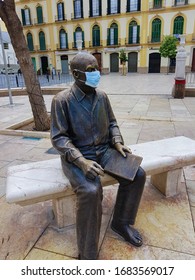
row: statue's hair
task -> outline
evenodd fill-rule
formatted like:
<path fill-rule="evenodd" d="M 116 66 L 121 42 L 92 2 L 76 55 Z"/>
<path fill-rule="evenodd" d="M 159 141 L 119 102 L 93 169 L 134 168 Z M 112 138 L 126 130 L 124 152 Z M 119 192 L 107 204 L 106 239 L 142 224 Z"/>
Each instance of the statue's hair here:
<path fill-rule="evenodd" d="M 86 52 L 82 52 L 78 53 L 70 62 L 70 67 L 72 72 L 74 69 L 78 69 L 84 71 L 85 71 L 86 65 L 86 59 L 95 60 L 97 59 L 93 56 L 93 55 Z"/>

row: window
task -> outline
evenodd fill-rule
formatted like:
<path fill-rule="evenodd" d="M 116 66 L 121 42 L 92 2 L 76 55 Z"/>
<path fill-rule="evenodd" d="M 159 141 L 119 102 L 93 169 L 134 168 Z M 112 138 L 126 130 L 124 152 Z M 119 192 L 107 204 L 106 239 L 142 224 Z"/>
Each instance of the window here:
<path fill-rule="evenodd" d="M 131 21 L 129 25 L 129 38 L 128 43 L 131 44 L 135 44 L 139 43 L 140 31 L 140 26 L 138 26 L 136 21 Z"/>
<path fill-rule="evenodd" d="M 188 0 L 175 0 L 175 6 L 183 5 L 187 5 L 188 4 Z"/>
<path fill-rule="evenodd" d="M 173 34 L 176 35 L 183 34 L 184 18 L 181 16 L 179 16 L 175 18 L 174 23 Z"/>
<path fill-rule="evenodd" d="M 83 1 L 81 0 L 74 0 L 74 17 L 75 19 L 79 18 L 83 18 Z"/>
<path fill-rule="evenodd" d="M 153 20 L 152 25 L 152 40 L 150 41 L 155 42 L 160 42 L 161 38 L 161 20 L 157 18 Z"/>
<path fill-rule="evenodd" d="M 32 34 L 30 33 L 28 33 L 27 36 L 27 43 L 29 51 L 34 51 L 34 47 Z"/>
<path fill-rule="evenodd" d="M 84 47 L 84 33 L 80 27 L 77 27 L 74 33 L 74 47 L 77 48 L 77 42 L 76 44 L 77 40 L 82 40 L 83 42 L 82 43 L 82 47 Z"/>
<path fill-rule="evenodd" d="M 108 10 L 108 14 L 113 14 L 120 13 L 120 0 L 107 0 Z"/>
<path fill-rule="evenodd" d="M 68 48 L 67 34 L 64 29 L 61 29 L 59 33 L 60 48 L 60 49 L 64 49 Z"/>
<path fill-rule="evenodd" d="M 43 31 L 39 32 L 39 40 L 40 50 L 46 50 L 45 37 L 45 35 Z"/>
<path fill-rule="evenodd" d="M 21 10 L 22 16 L 22 21 L 24 26 L 28 25 L 32 25 L 31 24 L 30 9 L 26 8 Z"/>
<path fill-rule="evenodd" d="M 39 6 L 36 8 L 37 14 L 37 23 L 39 24 L 43 23 L 43 15 L 42 8 L 43 7 Z"/>
<path fill-rule="evenodd" d="M 101 16 L 101 4 L 102 0 L 90 0 L 90 17 L 99 16 Z"/>
<path fill-rule="evenodd" d="M 127 12 L 138 11 L 140 11 L 141 1 L 142 0 L 127 0 Z"/>
<path fill-rule="evenodd" d="M 100 29 L 98 25 L 95 25 L 93 28 L 92 33 L 93 37 L 92 35 L 93 39 L 93 46 L 100 46 Z"/>
<path fill-rule="evenodd" d="M 9 44 L 7 43 L 3 43 L 4 50 L 5 49 L 9 49 Z"/>
<path fill-rule="evenodd" d="M 118 25 L 115 23 L 113 23 L 108 30 L 108 32 L 107 45 L 118 45 Z"/>
<path fill-rule="evenodd" d="M 162 0 L 154 0 L 153 8 L 156 9 L 154 8 L 158 9 L 156 8 L 162 8 Z"/>
<path fill-rule="evenodd" d="M 61 21 L 65 19 L 64 12 L 64 3 L 59 3 L 57 4 L 57 8 L 58 18 L 57 16 L 58 21 Z"/>

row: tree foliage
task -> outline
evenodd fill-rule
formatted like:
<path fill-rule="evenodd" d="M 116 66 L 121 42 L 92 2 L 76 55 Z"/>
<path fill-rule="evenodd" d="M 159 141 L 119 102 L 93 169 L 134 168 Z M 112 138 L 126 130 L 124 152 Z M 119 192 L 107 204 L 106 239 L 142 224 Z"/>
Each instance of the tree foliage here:
<path fill-rule="evenodd" d="M 50 129 L 50 119 L 46 109 L 46 106 L 42 94 L 40 84 L 36 75 L 30 54 L 23 31 L 23 28 L 15 9 L 15 4 L 14 0 L 8 0 L 4 1 L 0 0 L 0 17 L 4 22 L 6 26 L 8 32 L 11 39 L 11 42 L 13 47 L 21 69 L 25 82 L 26 88 L 31 106 L 33 114 L 35 126 L 36 130 L 42 131 Z"/>
<path fill-rule="evenodd" d="M 176 37 L 170 35 L 166 35 L 163 40 L 162 44 L 161 44 L 159 52 L 160 52 L 161 56 L 167 58 L 167 57 L 172 59 L 176 57 L 177 51 L 177 45 L 178 41 Z"/>

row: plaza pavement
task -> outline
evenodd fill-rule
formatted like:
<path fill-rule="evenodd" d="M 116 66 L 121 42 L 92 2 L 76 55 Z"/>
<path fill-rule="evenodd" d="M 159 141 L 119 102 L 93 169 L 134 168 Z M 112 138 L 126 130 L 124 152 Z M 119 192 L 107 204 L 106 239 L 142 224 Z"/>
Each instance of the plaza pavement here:
<path fill-rule="evenodd" d="M 5 134 L 5 129 L 14 124 L 24 121 L 32 116 L 29 102 L 27 96 L 13 96 L 14 106 L 9 106 L 9 97 L 0 97 L 0 234 L 0 259 L 19 260 L 25 259 L 30 260 L 68 260 L 77 258 L 77 252 L 75 228 L 75 223 L 61 230 L 57 230 L 53 218 L 51 201 L 23 207 L 12 204 L 7 204 L 5 199 L 6 171 L 9 166 L 31 162 L 56 158 L 57 154 L 51 152 L 51 146 L 50 139 L 44 137 L 34 138 L 11 134 Z M 126 260 L 173 260 L 195 260 L 195 166 L 185 167 L 181 178 L 182 190 L 180 194 L 174 197 L 166 198 L 150 184 L 148 176 L 135 225 L 143 235 L 143 246 L 138 249 L 126 243 L 110 229 L 109 225 L 112 214 L 117 189 L 117 185 L 104 188 L 103 215 L 100 243 L 99 260 L 121 259 Z M 118 73 L 102 76 L 100 87 L 107 92 L 126 144 L 130 145 L 143 142 L 184 135 L 195 140 L 195 98 L 173 99 L 171 93 L 174 82 L 174 75 L 150 74 L 129 74 L 125 77 Z M 52 95 L 44 96 L 48 111 L 50 110 Z M 67 86 L 61 84 L 58 90 Z"/>

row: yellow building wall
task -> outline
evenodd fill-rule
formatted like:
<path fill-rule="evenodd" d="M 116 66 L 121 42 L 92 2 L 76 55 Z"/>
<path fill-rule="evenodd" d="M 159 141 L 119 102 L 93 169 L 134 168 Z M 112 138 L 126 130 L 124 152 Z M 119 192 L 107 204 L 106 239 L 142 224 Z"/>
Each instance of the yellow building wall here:
<path fill-rule="evenodd" d="M 101 53 L 102 67 L 103 71 L 110 72 L 110 55 L 113 51 L 119 53 L 120 49 L 124 48 L 127 54 L 133 51 L 138 53 L 138 72 L 143 73 L 148 73 L 149 57 L 150 53 L 159 52 L 160 43 L 150 43 L 152 20 L 157 17 L 161 19 L 161 36 L 165 35 L 172 34 L 174 18 L 178 15 L 182 15 L 185 19 L 184 32 L 186 35 L 186 48 L 188 56 L 186 64 L 189 69 L 192 59 L 192 52 L 195 45 L 195 0 L 190 0 L 189 5 L 176 7 L 173 7 L 173 0 L 163 0 L 163 9 L 153 9 L 153 0 L 141 1 L 141 12 L 136 12 L 126 13 L 126 0 L 121 0 L 121 14 L 107 15 L 107 0 L 102 0 L 102 17 L 89 18 L 89 0 L 83 0 L 83 7 L 84 19 L 76 20 L 72 19 L 73 13 L 73 0 L 67 0 L 61 1 L 55 0 L 24 1 L 15 1 L 16 5 L 16 10 L 21 20 L 21 9 L 28 7 L 31 12 L 31 17 L 33 25 L 29 26 L 24 26 L 24 31 L 25 37 L 28 32 L 32 32 L 35 49 L 30 55 L 36 59 L 37 69 L 41 68 L 41 57 L 45 56 L 48 57 L 49 68 L 54 67 L 61 72 L 61 55 L 68 55 L 68 63 L 77 52 L 72 46 L 73 42 L 73 33 L 78 25 L 81 27 L 85 35 L 85 50 L 92 53 L 97 52 Z M 140 44 L 131 46 L 125 44 L 128 34 L 128 27 L 131 20 L 136 20 L 140 27 Z M 113 22 L 118 23 L 118 36 L 120 40 L 120 46 L 107 47 L 107 30 Z M 89 48 L 89 43 L 92 42 L 92 26 L 97 23 L 100 27 L 102 46 L 94 48 Z M 59 50 L 59 32 L 62 27 L 68 34 L 69 50 Z M 57 3 L 63 2 L 65 12 L 66 20 L 60 22 L 56 21 L 57 11 Z M 42 5 L 45 24 L 37 25 L 33 23 L 37 19 L 36 10 L 37 5 Z M 47 49 L 46 51 L 39 51 L 39 39 L 38 34 L 42 30 L 45 34 Z M 167 66 L 167 59 L 161 58 L 161 70 L 164 71 Z M 118 68 L 121 68 L 120 63 Z"/>

